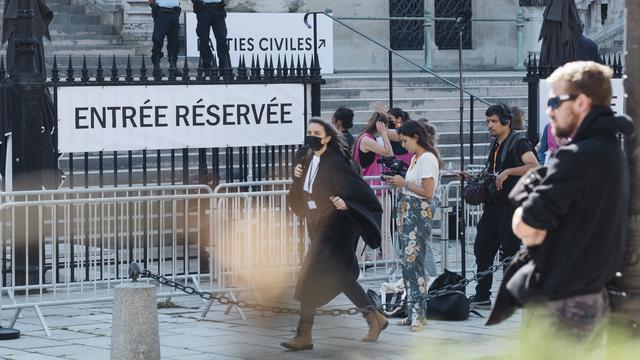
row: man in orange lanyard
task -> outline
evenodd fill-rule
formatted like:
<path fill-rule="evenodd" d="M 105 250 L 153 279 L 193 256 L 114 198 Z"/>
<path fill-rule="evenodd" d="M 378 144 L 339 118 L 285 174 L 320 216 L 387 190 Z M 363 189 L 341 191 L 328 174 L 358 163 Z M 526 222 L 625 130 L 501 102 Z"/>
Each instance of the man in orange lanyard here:
<path fill-rule="evenodd" d="M 501 257 L 513 256 L 519 249 L 521 242 L 514 234 L 511 228 L 511 220 L 516 207 L 508 200 L 508 195 L 519 179 L 523 175 L 530 169 L 536 168 L 538 164 L 534 151 L 527 139 L 518 134 L 512 127 L 512 113 L 506 105 L 502 104 L 489 106 L 485 114 L 489 133 L 494 139 L 491 145 L 486 170 L 495 174 L 495 187 L 496 191 L 491 201 L 484 203 L 484 210 L 477 227 L 477 233 L 474 248 L 478 272 L 487 271 L 493 264 L 497 251 L 502 250 Z M 492 284 L 492 276 L 488 275 L 477 282 L 476 294 L 470 298 L 470 304 L 472 308 L 485 309 L 491 309 L 490 291 Z"/>

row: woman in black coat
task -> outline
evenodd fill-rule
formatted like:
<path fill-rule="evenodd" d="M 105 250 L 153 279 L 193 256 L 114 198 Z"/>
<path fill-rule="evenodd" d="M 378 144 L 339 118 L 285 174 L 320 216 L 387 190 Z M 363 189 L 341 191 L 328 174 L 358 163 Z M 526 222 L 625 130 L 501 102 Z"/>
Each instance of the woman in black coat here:
<path fill-rule="evenodd" d="M 297 215 L 306 218 L 311 243 L 304 260 L 294 297 L 301 302 L 301 313 L 297 335 L 291 340 L 283 342 L 281 346 L 294 350 L 313 349 L 311 330 L 316 308 L 324 305 L 342 292 L 360 309 L 373 305 L 357 281 L 359 270 L 355 250 L 359 233 L 371 247 L 379 247 L 381 239 L 380 228 L 382 208 L 373 191 L 352 166 L 348 153 L 337 130 L 333 126 L 321 119 L 312 119 L 308 127 L 306 144 L 296 156 L 293 184 L 290 193 L 290 206 Z M 376 341 L 380 333 L 389 323 L 378 311 L 365 311 L 364 316 L 369 326 L 369 332 L 363 341 Z"/>

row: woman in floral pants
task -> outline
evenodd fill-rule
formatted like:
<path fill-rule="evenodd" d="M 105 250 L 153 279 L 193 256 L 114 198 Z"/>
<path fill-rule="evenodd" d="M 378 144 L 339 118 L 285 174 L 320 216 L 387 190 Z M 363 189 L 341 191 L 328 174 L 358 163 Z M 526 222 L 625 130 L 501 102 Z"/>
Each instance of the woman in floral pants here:
<path fill-rule="evenodd" d="M 426 323 L 426 303 L 427 285 L 430 276 L 436 276 L 436 267 L 431 245 L 431 224 L 433 215 L 431 204 L 436 189 L 439 176 L 439 170 L 442 165 L 442 161 L 435 146 L 435 129 L 427 123 L 410 120 L 401 126 L 398 130 L 402 144 L 410 152 L 415 153 L 410 166 L 404 178 L 398 175 L 387 179 L 387 183 L 403 189 L 398 204 L 397 220 L 398 230 L 398 239 L 401 251 L 400 258 L 408 299 L 410 305 L 407 309 L 408 317 L 400 321 L 400 325 L 409 325 L 412 331 L 420 331 Z"/>

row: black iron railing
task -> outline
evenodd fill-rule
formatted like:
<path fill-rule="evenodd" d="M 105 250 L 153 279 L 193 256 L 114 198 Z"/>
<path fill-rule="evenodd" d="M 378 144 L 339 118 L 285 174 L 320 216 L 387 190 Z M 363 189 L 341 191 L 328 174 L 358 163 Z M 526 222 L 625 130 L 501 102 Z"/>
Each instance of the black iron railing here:
<path fill-rule="evenodd" d="M 557 67 L 545 66 L 540 66 L 535 55 L 533 57 L 529 56 L 527 62 L 527 73 L 523 80 L 528 84 L 528 116 L 529 122 L 527 135 L 530 141 L 534 144 L 538 143 L 539 137 L 539 93 L 539 81 L 545 79 L 555 71 Z M 600 62 L 610 67 L 613 71 L 613 78 L 620 79 L 623 75 L 623 66 L 620 54 L 600 54 Z"/>
<path fill-rule="evenodd" d="M 116 151 L 110 152 L 73 153 L 61 155 L 61 167 L 67 177 L 64 187 L 94 187 L 172 184 L 207 183 L 213 186 L 223 182 L 283 179 L 289 177 L 293 155 L 298 145 L 288 145 L 189 149 Z M 191 67 L 186 56 L 182 68 L 171 68 L 147 67 L 147 57 L 133 59 L 128 55 L 125 69 L 118 66 L 115 55 L 111 57 L 110 65 L 105 66 L 101 55 L 94 64 L 88 64 L 85 56 L 80 67 L 74 65 L 71 56 L 63 66 L 55 56 L 46 85 L 53 91 L 54 101 L 59 87 L 74 86 L 174 85 L 227 84 L 262 84 L 297 83 L 305 85 L 305 123 L 307 119 L 307 86 L 311 86 L 311 93 L 318 91 L 312 85 L 322 83 L 318 53 L 308 56 L 264 56 L 261 60 L 257 55 L 247 59 L 242 55 L 236 68 L 218 69 L 215 60 L 212 68 Z M 9 81 L 4 64 L 4 58 L 0 55 L 0 84 Z M 311 94 L 319 98 L 320 94 Z"/>

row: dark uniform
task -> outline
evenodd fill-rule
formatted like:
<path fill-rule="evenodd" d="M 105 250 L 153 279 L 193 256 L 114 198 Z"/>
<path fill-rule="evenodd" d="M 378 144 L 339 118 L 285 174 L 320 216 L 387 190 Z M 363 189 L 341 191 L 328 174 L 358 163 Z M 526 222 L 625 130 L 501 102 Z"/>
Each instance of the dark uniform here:
<path fill-rule="evenodd" d="M 211 68 L 213 61 L 213 54 L 210 47 L 210 29 L 212 29 L 215 37 L 219 68 L 223 69 L 231 67 L 230 63 L 229 52 L 227 41 L 226 13 L 224 0 L 192 0 L 193 4 L 194 12 L 197 16 L 197 26 L 196 31 L 198 38 L 198 48 L 203 68 Z"/>
<path fill-rule="evenodd" d="M 167 37 L 167 51 L 170 64 L 172 68 L 177 68 L 177 60 L 179 48 L 179 42 L 178 38 L 179 32 L 179 18 L 181 11 L 179 4 L 180 0 L 149 0 L 149 3 L 152 8 L 152 14 L 154 21 L 154 28 L 152 38 L 153 43 L 152 52 L 152 61 L 155 66 L 159 66 L 160 61 L 163 56 L 162 50 L 165 36 Z"/>

